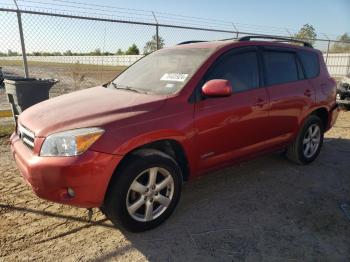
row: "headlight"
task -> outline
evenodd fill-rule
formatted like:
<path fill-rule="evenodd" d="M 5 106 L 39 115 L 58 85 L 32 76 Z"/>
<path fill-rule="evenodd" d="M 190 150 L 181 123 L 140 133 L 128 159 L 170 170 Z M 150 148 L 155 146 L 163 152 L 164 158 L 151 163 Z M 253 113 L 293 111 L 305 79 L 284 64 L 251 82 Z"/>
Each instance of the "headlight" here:
<path fill-rule="evenodd" d="M 85 128 L 77 129 L 56 133 L 48 136 L 45 140 L 41 148 L 40 156 L 74 156 L 79 155 L 83 153 L 103 134 L 104 130 L 100 128 L 92 127 L 94 128 Z"/>

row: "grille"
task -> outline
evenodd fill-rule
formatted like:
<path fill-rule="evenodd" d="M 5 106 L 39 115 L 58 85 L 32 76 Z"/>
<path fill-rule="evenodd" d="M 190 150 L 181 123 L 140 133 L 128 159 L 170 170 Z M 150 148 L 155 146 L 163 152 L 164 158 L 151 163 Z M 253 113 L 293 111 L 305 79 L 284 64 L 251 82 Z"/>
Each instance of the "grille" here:
<path fill-rule="evenodd" d="M 30 149 L 33 150 L 34 146 L 34 140 L 35 136 L 33 132 L 27 128 L 22 125 L 18 125 L 18 134 L 23 143 Z"/>

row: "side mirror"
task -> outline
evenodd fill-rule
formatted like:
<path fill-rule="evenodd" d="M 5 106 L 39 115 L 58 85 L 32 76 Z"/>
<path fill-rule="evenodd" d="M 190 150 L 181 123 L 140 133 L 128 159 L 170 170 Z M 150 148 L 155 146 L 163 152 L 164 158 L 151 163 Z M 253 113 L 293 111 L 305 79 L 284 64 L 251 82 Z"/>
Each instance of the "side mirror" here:
<path fill-rule="evenodd" d="M 202 94 L 208 97 L 226 97 L 231 96 L 232 92 L 232 87 L 229 81 L 228 80 L 220 79 L 213 79 L 215 80 L 211 80 L 205 83 L 202 88 Z"/>

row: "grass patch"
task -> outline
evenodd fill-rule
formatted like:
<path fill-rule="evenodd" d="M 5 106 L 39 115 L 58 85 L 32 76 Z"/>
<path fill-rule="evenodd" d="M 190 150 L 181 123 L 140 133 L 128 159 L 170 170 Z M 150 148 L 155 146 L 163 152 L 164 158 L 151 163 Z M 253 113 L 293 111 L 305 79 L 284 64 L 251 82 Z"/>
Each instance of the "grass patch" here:
<path fill-rule="evenodd" d="M 14 132 L 15 128 L 14 124 L 9 124 L 7 125 L 1 125 L 0 128 L 0 138 L 10 137 L 13 132 Z"/>
<path fill-rule="evenodd" d="M 0 108 L 0 118 L 5 117 L 12 117 L 12 111 L 10 110 L 1 110 Z"/>

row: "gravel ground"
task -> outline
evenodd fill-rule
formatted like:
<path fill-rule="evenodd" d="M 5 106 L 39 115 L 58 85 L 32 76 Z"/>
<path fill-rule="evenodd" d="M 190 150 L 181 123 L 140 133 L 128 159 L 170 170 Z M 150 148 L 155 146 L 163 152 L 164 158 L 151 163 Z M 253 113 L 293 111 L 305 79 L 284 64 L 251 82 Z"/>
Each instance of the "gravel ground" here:
<path fill-rule="evenodd" d="M 166 223 L 154 230 L 138 234 L 126 232 L 120 227 L 114 227 L 96 208 L 92 224 L 86 221 L 87 211 L 44 201 L 37 198 L 22 179 L 12 159 L 7 137 L 0 140 L 0 261 L 30 260 L 49 261 L 65 260 L 102 261 L 114 260 L 127 261 L 294 261 L 350 261 L 350 221 L 340 207 L 345 203 L 350 204 L 350 112 L 342 112 L 335 127 L 327 133 L 323 149 L 318 159 L 309 166 L 297 166 L 287 161 L 278 154 L 273 154 L 226 169 L 185 184 L 182 198 L 176 211 Z"/>

